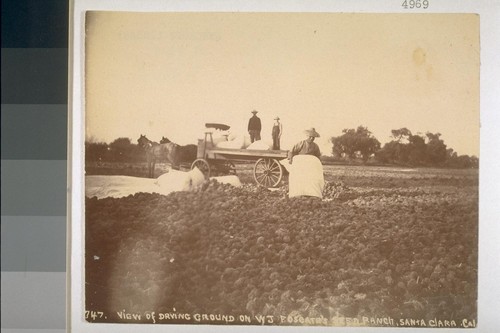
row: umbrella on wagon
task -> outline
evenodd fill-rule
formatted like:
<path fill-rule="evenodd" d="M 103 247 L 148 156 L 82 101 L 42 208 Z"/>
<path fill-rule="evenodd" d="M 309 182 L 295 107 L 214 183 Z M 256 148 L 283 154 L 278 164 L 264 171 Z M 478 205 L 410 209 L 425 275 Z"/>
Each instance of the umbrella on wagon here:
<path fill-rule="evenodd" d="M 230 129 L 230 126 L 225 124 L 215 123 L 206 123 L 205 126 L 207 128 L 211 128 L 219 130 L 225 131 Z"/>

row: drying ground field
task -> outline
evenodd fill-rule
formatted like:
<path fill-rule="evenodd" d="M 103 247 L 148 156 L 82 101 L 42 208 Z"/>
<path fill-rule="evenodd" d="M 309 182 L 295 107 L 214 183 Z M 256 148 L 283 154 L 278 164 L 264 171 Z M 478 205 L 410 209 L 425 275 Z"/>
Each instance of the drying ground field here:
<path fill-rule="evenodd" d="M 86 198 L 85 240 L 86 320 L 99 322 L 261 325 L 281 325 L 470 327 L 476 325 L 478 222 L 478 170 L 410 169 L 379 167 L 324 166 L 326 184 L 323 200 L 315 198 L 287 198 L 287 183 L 275 192 L 253 185 L 250 165 L 236 165 L 244 187 L 237 188 L 208 181 L 194 192 L 175 192 L 168 195 L 141 193 L 122 198 Z M 99 169 L 87 169 L 87 174 L 99 174 Z M 120 173 L 107 170 L 105 174 Z"/>

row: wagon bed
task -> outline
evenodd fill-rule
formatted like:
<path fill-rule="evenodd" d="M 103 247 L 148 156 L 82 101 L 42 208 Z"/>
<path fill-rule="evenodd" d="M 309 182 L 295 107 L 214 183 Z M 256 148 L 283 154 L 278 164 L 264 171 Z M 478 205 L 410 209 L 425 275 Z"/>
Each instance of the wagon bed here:
<path fill-rule="evenodd" d="M 236 171 L 234 162 L 241 162 L 256 161 L 253 168 L 253 176 L 257 184 L 267 187 L 277 187 L 281 182 L 285 171 L 279 160 L 288 157 L 288 151 L 284 150 L 260 150 L 238 149 L 213 147 L 213 143 L 200 140 L 198 144 L 198 158 L 192 163 L 191 168 L 196 167 L 202 171 L 207 178 L 213 173 L 224 174 L 235 174 Z"/>
<path fill-rule="evenodd" d="M 256 150 L 242 149 L 220 148 L 214 148 L 206 150 L 208 156 L 212 155 L 211 158 L 216 158 L 241 159 L 246 161 L 250 160 L 254 160 L 260 158 L 286 158 L 288 155 L 288 151 L 282 150 Z"/>

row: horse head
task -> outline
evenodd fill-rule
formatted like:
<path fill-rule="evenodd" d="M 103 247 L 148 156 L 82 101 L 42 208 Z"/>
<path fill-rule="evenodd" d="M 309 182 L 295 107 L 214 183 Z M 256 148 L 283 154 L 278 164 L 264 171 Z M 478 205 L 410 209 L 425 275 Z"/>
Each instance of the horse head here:
<path fill-rule="evenodd" d="M 137 140 L 139 146 L 144 147 L 142 148 L 148 147 L 152 145 L 152 141 L 147 138 L 146 136 L 141 134 L 139 138 Z"/>
<path fill-rule="evenodd" d="M 167 138 L 163 136 L 162 137 L 161 141 L 160 139 L 160 144 L 172 143 L 171 142 L 168 138 Z"/>

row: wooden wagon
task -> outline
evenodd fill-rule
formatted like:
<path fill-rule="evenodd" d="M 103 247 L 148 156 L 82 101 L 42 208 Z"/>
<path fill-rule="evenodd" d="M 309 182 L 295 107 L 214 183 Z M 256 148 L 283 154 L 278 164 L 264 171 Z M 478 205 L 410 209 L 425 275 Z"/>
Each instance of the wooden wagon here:
<path fill-rule="evenodd" d="M 211 132 L 205 132 L 205 140 L 198 140 L 198 146 L 197 159 L 192 163 L 191 168 L 197 167 L 207 178 L 213 175 L 230 174 L 236 174 L 235 162 L 251 162 L 255 161 L 253 168 L 253 175 L 255 182 L 259 185 L 266 187 L 277 187 L 281 182 L 286 171 L 279 161 L 288 156 L 288 151 L 284 150 L 256 150 L 223 148 L 219 148 L 214 145 Z"/>

